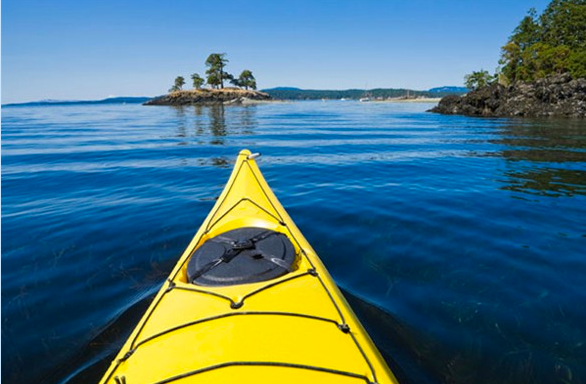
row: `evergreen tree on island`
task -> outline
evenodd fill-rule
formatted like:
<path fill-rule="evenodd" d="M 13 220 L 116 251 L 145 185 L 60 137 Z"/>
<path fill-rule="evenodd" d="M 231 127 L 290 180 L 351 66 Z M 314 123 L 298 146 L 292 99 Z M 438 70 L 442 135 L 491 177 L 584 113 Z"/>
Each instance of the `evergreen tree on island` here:
<path fill-rule="evenodd" d="M 181 91 L 184 84 L 185 84 L 185 79 L 181 76 L 179 76 L 175 78 L 174 85 L 170 88 L 169 92 L 174 92 Z"/>
<path fill-rule="evenodd" d="M 466 85 L 473 90 L 462 97 L 446 96 L 430 111 L 440 113 L 492 117 L 522 116 L 527 117 L 561 117 L 586 118 L 586 105 L 584 101 L 586 86 L 586 0 L 552 0 L 540 16 L 532 8 L 513 31 L 507 42 L 501 49 L 500 66 L 492 77 L 484 70 L 477 71 L 465 76 Z"/>
<path fill-rule="evenodd" d="M 243 70 L 238 78 L 236 78 L 225 70 L 228 61 L 225 53 L 211 53 L 204 62 L 207 67 L 205 78 L 196 73 L 192 73 L 190 76 L 192 83 L 193 89 L 182 91 L 186 79 L 182 76 L 177 76 L 174 81 L 174 85 L 169 90 L 169 94 L 147 101 L 145 105 L 181 105 L 231 103 L 241 103 L 244 99 L 257 100 L 267 100 L 271 98 L 269 94 L 256 91 L 257 86 L 255 77 L 249 69 Z M 243 90 L 231 88 L 224 89 L 224 81 L 227 80 Z M 208 87 L 203 90 L 203 85 L 207 83 Z M 218 91 L 210 92 L 210 88 Z"/>
<path fill-rule="evenodd" d="M 208 68 L 206 71 L 207 76 L 207 83 L 214 88 L 224 88 L 224 80 L 229 80 L 234 77 L 224 71 L 224 69 L 228 61 L 225 53 L 211 53 L 208 57 L 205 63 Z"/>
<path fill-rule="evenodd" d="M 243 87 L 247 90 L 250 88 L 254 90 L 256 90 L 256 81 L 251 71 L 247 69 L 246 69 L 241 72 L 241 73 L 238 79 L 238 86 Z"/>
<path fill-rule="evenodd" d="M 507 42 L 501 49 L 500 67 L 495 75 L 483 77 L 490 83 L 497 80 L 502 84 L 507 85 L 519 81 L 531 82 L 555 74 L 569 73 L 572 78 L 586 78 L 586 0 L 553 0 L 540 16 L 532 7 L 515 29 Z M 478 75 L 481 71 L 466 76 L 465 81 L 477 78 L 483 81 Z M 482 85 L 477 81 L 472 89 Z"/>
<path fill-rule="evenodd" d="M 205 81 L 203 78 L 201 78 L 199 74 L 195 73 L 191 75 L 191 78 L 193 82 L 193 85 L 194 89 L 198 90 L 201 89 L 201 88 Z"/>
<path fill-rule="evenodd" d="M 479 71 L 475 71 L 465 76 L 465 84 L 466 88 L 474 90 L 488 85 L 494 81 L 494 76 L 491 76 L 488 71 L 482 69 Z"/>

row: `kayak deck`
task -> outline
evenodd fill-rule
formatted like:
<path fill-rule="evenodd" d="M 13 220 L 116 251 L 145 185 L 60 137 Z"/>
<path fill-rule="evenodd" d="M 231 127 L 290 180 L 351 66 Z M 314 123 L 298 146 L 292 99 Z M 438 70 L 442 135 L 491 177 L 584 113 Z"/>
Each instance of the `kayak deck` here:
<path fill-rule="evenodd" d="M 396 380 L 317 256 L 278 201 L 264 179 L 249 151 L 243 150 L 239 155 L 233 171 L 223 192 L 143 317 L 107 371 L 101 383 L 131 384 L 196 383 L 296 383 L 303 381 L 326 383 L 396 383 Z M 243 227 L 261 228 L 285 234 L 295 248 L 295 260 L 290 271 L 281 276 L 264 281 L 224 286 L 201 286 L 188 281 L 187 265 L 194 252 L 208 240 L 226 232 Z"/>

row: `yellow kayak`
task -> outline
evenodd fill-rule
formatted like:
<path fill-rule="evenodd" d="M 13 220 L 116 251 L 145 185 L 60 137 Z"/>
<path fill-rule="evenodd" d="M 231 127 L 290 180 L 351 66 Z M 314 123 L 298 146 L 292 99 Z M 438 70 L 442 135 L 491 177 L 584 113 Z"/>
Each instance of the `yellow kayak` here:
<path fill-rule="evenodd" d="M 316 254 L 278 201 L 261 174 L 250 151 L 242 149 L 227 184 L 216 203 L 146 312 L 103 377 L 101 383 L 125 384 L 202 383 L 393 383 L 397 381 Z"/>

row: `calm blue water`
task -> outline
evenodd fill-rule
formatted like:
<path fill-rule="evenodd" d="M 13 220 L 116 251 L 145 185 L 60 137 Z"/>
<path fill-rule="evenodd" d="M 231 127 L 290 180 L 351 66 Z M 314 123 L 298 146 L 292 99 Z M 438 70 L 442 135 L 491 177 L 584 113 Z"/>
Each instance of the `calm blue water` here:
<path fill-rule="evenodd" d="M 245 148 L 262 153 L 259 164 L 270 185 L 345 292 L 382 352 L 406 383 L 586 383 L 586 121 L 479 119 L 424 113 L 432 105 L 346 102 L 301 102 L 241 107 L 194 108 L 146 107 L 136 104 L 2 107 L 2 383 L 96 383 L 220 194 L 238 150 Z"/>

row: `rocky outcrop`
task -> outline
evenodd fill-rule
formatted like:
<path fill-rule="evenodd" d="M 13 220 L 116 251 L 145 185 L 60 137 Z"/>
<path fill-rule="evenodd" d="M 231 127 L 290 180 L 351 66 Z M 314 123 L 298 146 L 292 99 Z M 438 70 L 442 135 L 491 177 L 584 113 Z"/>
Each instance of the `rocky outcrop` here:
<path fill-rule="evenodd" d="M 252 100 L 270 100 L 271 98 L 269 94 L 263 92 L 251 90 L 245 90 L 234 88 L 226 88 L 222 89 L 208 89 L 181 91 L 173 92 L 169 94 L 157 97 L 147 101 L 143 105 L 168 105 L 172 106 L 193 105 L 206 105 L 229 104 L 237 104 Z"/>
<path fill-rule="evenodd" d="M 491 117 L 512 117 L 516 116 L 529 117 L 567 117 L 586 118 L 586 79 L 572 79 L 569 74 L 560 74 L 547 77 L 530 83 L 526 82 L 518 82 L 506 87 L 499 84 L 495 84 L 470 92 L 463 96 L 447 96 L 441 99 L 438 105 L 429 111 L 444 114 Z"/>

